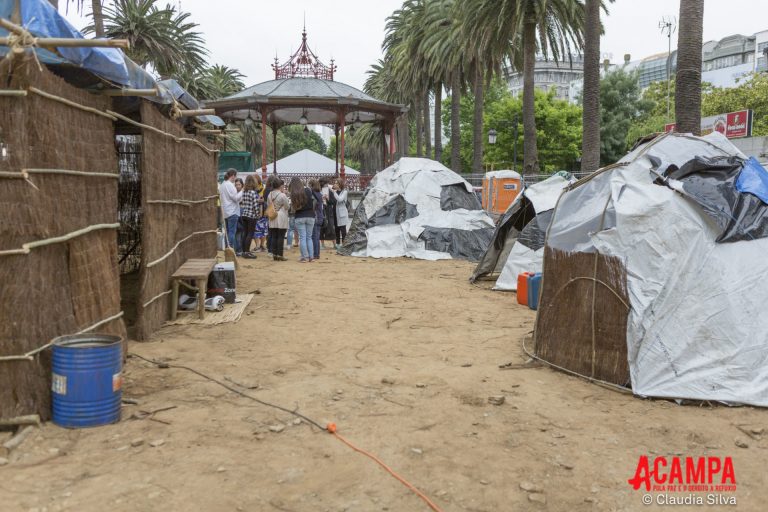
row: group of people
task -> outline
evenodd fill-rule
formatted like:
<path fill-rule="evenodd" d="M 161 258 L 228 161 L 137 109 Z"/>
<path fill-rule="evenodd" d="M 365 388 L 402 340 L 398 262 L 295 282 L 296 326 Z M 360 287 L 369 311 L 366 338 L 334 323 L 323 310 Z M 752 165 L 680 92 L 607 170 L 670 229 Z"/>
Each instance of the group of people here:
<path fill-rule="evenodd" d="M 256 252 L 267 252 L 276 261 L 288 261 L 283 252 L 287 240 L 288 249 L 298 246 L 300 251 L 300 262 L 309 262 L 318 259 L 325 241 L 332 241 L 337 249 L 343 244 L 346 236 L 350 205 L 344 180 L 327 178 L 311 179 L 306 186 L 299 177 L 291 179 L 286 193 L 285 181 L 276 175 L 269 176 L 265 184 L 258 175 L 248 175 L 244 181 L 238 178 L 236 169 L 228 169 L 219 189 L 223 220 L 228 244 L 240 256 L 253 259 L 257 258 Z"/>

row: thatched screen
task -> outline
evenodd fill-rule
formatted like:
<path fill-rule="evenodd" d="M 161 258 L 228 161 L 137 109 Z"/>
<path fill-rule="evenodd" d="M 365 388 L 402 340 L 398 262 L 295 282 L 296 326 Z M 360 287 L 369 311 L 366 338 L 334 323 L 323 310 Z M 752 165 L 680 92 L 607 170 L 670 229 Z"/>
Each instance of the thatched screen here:
<path fill-rule="evenodd" d="M 566 252 L 545 247 L 543 284 L 537 317 L 535 335 L 536 355 L 549 362 L 584 376 L 620 385 L 628 385 L 630 381 L 626 339 L 628 312 L 627 278 L 626 269 L 620 259 L 594 253 Z"/>
<path fill-rule="evenodd" d="M 43 346 L 56 336 L 76 333 L 121 313 L 115 227 L 117 207 L 117 178 L 117 168 L 112 120 L 31 91 L 31 87 L 104 112 L 109 106 L 109 99 L 78 90 L 28 59 L 16 61 L 11 74 L 5 65 L 0 73 L 3 89 L 28 89 L 26 97 L 0 96 L 0 124 L 3 140 L 8 144 L 9 160 L 0 162 L 0 339 L 0 358 L 25 354 Z M 50 350 L 43 350 L 30 359 L 0 360 L 0 418 L 36 413 L 45 418 L 50 417 Z M 28 243 L 63 236 L 97 225 L 105 226 L 61 242 L 53 242 L 18 254 L 8 253 Z M 95 328 L 98 332 L 126 335 L 122 319 L 118 317 Z M 62 170 L 102 174 L 93 176 L 59 172 Z M 20 178 L 23 170 L 28 170 L 28 181 Z"/>
<path fill-rule="evenodd" d="M 189 258 L 214 258 L 216 254 L 216 218 L 217 172 L 216 153 L 205 149 L 201 143 L 190 140 L 178 142 L 173 138 L 144 127 L 142 131 L 143 146 L 141 167 L 142 219 L 142 254 L 139 295 L 137 304 L 138 316 L 135 335 L 138 339 L 145 339 L 170 317 L 170 275 Z M 178 123 L 165 117 L 149 102 L 143 101 L 140 112 L 142 123 L 171 134 L 177 138 L 191 138 Z"/>

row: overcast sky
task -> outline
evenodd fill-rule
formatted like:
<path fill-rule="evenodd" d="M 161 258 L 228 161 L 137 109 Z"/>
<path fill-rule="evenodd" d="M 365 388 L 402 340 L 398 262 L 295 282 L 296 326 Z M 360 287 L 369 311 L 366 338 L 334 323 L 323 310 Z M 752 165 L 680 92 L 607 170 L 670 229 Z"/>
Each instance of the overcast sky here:
<path fill-rule="evenodd" d="M 362 89 L 368 67 L 380 57 L 386 17 L 402 4 L 401 0 L 233 0 L 166 0 L 189 12 L 207 41 L 211 62 L 239 69 L 246 77 L 246 86 L 275 78 L 270 66 L 276 54 L 282 63 L 298 47 L 305 15 L 310 48 L 327 64 L 333 57 L 338 65 L 337 80 Z M 634 60 L 667 50 L 667 41 L 658 26 L 662 17 L 678 16 L 679 0 L 617 0 L 609 6 L 610 14 L 602 17 L 606 32 L 601 41 L 601 53 L 615 62 L 621 62 L 625 53 L 629 53 Z M 704 40 L 718 39 L 736 33 L 750 35 L 768 28 L 768 0 L 705 0 Z M 82 28 L 86 22 L 71 6 L 67 18 L 78 28 Z M 672 49 L 676 46 L 676 33 L 672 39 Z"/>

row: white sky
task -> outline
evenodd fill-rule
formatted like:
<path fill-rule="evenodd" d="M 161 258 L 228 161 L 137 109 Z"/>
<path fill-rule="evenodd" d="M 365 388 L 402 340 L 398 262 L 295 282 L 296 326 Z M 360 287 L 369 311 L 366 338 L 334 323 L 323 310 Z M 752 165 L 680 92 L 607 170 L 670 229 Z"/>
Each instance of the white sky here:
<path fill-rule="evenodd" d="M 270 67 L 276 54 L 282 63 L 300 44 L 303 21 L 305 14 L 310 47 L 326 64 L 334 57 L 338 66 L 335 79 L 362 89 L 368 67 L 380 57 L 386 17 L 402 4 L 401 0 L 187 0 L 166 0 L 188 12 L 204 34 L 212 62 L 239 69 L 246 77 L 246 86 L 272 79 L 274 75 Z M 621 62 L 625 53 L 630 53 L 633 61 L 667 49 L 667 38 L 661 34 L 658 24 L 662 16 L 678 16 L 679 0 L 617 0 L 609 8 L 609 16 L 602 16 L 606 31 L 601 42 L 601 53 L 615 62 Z M 704 40 L 717 39 L 736 33 L 749 35 L 768 28 L 768 0 L 705 0 Z M 66 17 L 79 29 L 87 22 L 75 12 L 72 4 Z M 672 49 L 676 47 L 676 33 L 672 39 Z M 62 12 L 66 0 L 60 0 Z"/>

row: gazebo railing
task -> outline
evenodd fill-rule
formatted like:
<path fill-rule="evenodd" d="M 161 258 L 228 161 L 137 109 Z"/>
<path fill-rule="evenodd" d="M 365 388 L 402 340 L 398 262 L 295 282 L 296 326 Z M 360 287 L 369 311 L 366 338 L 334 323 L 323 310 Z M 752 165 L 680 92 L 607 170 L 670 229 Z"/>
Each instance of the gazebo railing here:
<path fill-rule="evenodd" d="M 361 192 L 365 190 L 373 177 L 372 175 L 355 174 L 357 175 L 345 175 L 344 182 L 345 180 L 346 188 L 351 192 Z M 285 180 L 287 185 L 292 179 L 297 178 L 301 180 L 306 185 L 310 179 L 330 178 L 332 180 L 336 179 L 336 176 L 327 174 L 301 173 L 287 173 L 281 175 L 278 171 L 278 176 Z"/>

